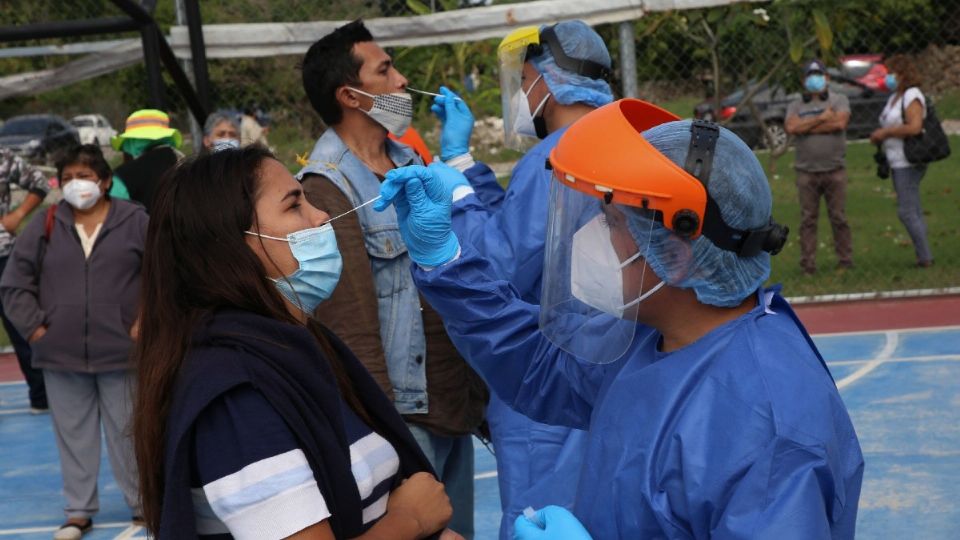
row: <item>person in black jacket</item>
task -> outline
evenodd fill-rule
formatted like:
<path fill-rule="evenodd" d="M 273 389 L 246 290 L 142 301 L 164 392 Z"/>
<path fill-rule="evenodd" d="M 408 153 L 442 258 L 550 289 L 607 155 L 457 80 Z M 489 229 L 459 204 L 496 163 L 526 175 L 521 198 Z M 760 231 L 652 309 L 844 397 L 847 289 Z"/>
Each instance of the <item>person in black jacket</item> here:
<path fill-rule="evenodd" d="M 123 184 L 130 199 L 142 204 L 149 213 L 152 209 L 154 194 L 160 179 L 183 155 L 178 149 L 182 143 L 182 136 L 178 130 L 171 127 L 169 117 L 165 112 L 154 109 L 144 109 L 133 112 L 127 119 L 125 131 L 112 138 L 111 144 L 114 149 L 123 153 L 124 162 L 114 172 L 116 178 Z"/>
<path fill-rule="evenodd" d="M 342 265 L 328 216 L 307 203 L 299 184 L 268 151 L 257 145 L 199 155 L 178 165 L 161 183 L 155 198 L 144 263 L 142 332 L 135 356 L 138 372 L 134 435 L 147 528 L 159 539 L 206 537 L 331 539 L 336 538 L 459 538 L 444 528 L 452 513 L 448 498 L 406 426 L 390 402 L 348 348 L 309 315 L 336 285 Z"/>
<path fill-rule="evenodd" d="M 58 540 L 74 540 L 92 528 L 92 516 L 98 512 L 97 480 L 100 463 L 102 425 L 113 473 L 136 522 L 140 520 L 136 471 L 130 434 L 131 390 L 130 356 L 139 308 L 140 271 L 148 219 L 142 205 L 109 197 L 112 173 L 98 145 L 85 145 L 68 150 L 56 168 L 65 199 L 48 210 L 36 213 L 16 242 L 0 282 L 3 304 L 15 328 L 30 341 L 33 367 L 42 369 L 59 452 L 67 521 L 53 537 Z"/>

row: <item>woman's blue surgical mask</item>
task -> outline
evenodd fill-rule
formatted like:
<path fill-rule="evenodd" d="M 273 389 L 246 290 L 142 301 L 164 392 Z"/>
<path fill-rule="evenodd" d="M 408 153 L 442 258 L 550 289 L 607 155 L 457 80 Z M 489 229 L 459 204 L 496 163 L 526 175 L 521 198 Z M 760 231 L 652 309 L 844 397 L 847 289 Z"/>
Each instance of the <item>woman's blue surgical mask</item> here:
<path fill-rule="evenodd" d="M 804 83 L 805 88 L 808 92 L 817 93 L 822 92 L 826 86 L 826 80 L 824 74 L 811 74 L 806 77 Z"/>
<path fill-rule="evenodd" d="M 329 223 L 318 227 L 310 228 L 288 234 L 285 239 L 245 230 L 246 234 L 273 240 L 288 242 L 292 253 L 299 264 L 298 270 L 287 276 L 273 280 L 283 296 L 310 316 L 320 303 L 330 297 L 339 280 L 342 268 L 342 261 L 333 228 Z"/>
<path fill-rule="evenodd" d="M 886 88 L 891 91 L 896 91 L 898 82 L 895 74 L 889 72 L 884 78 Z"/>

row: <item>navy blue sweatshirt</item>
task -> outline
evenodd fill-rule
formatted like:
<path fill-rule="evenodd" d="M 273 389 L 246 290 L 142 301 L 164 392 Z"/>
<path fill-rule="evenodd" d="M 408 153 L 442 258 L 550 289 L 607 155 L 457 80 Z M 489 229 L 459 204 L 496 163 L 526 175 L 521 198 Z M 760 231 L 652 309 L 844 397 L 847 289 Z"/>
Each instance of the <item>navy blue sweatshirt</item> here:
<path fill-rule="evenodd" d="M 157 539 L 183 539 L 197 537 L 190 487 L 190 460 L 195 420 L 208 404 L 231 389 L 241 385 L 250 385 L 264 396 L 292 431 L 305 455 L 331 514 L 329 521 L 336 538 L 350 538 L 364 533 L 361 499 L 352 473 L 348 441 L 341 414 L 342 398 L 332 371 L 314 336 L 304 327 L 285 323 L 246 312 L 224 310 L 212 317 L 195 333 L 192 346 L 184 360 L 173 394 L 166 433 L 163 506 Z M 341 341 L 326 330 L 325 332 L 373 423 L 371 427 L 392 444 L 399 455 L 399 476 L 404 479 L 419 471 L 433 472 L 430 465 L 392 404 L 365 369 Z"/>

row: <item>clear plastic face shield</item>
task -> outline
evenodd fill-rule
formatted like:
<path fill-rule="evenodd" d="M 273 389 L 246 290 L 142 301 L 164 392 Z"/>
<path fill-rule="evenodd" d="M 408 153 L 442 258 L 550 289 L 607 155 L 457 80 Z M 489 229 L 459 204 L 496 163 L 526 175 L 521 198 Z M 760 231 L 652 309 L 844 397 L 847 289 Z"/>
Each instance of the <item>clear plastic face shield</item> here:
<path fill-rule="evenodd" d="M 523 67 L 526 57 L 529 45 L 535 45 L 540 43 L 540 35 L 538 27 L 530 26 L 517 29 L 503 39 L 498 48 L 501 100 L 504 129 L 504 142 L 507 147 L 519 151 L 524 151 L 535 143 L 536 139 L 519 134 L 516 130 L 517 117 L 522 111 L 521 107 L 528 107 L 522 84 Z M 527 81 L 528 86 L 533 81 Z"/>
<path fill-rule="evenodd" d="M 594 110 L 569 127 L 550 154 L 550 163 L 553 170 L 547 233 L 540 321 L 541 332 L 557 346 L 583 360 L 605 364 L 619 359 L 633 344 L 639 314 L 650 315 L 650 308 L 642 304 L 664 286 L 661 277 L 676 285 L 698 270 L 691 243 L 702 235 L 715 246 L 747 259 L 765 251 L 775 255 L 785 243 L 787 229 L 770 220 L 766 225 L 746 230 L 727 225 L 715 200 L 708 196 L 707 188 L 721 128 L 709 122 L 675 123 L 673 127 L 690 132 L 686 161 L 681 168 L 643 138 L 642 133 L 651 127 L 678 120 L 673 114 L 640 100 L 624 99 Z M 648 258 L 670 275 L 657 276 L 644 259 Z"/>
<path fill-rule="evenodd" d="M 662 282 L 644 262 L 643 255 L 649 247 L 650 234 L 646 234 L 646 245 L 638 246 L 627 225 L 628 214 L 639 210 L 629 206 L 608 202 L 566 187 L 556 180 L 551 187 L 551 203 L 548 221 L 540 327 L 545 336 L 557 346 L 583 360 L 601 364 L 616 361 L 626 352 L 634 340 L 640 305 L 663 286 Z"/>

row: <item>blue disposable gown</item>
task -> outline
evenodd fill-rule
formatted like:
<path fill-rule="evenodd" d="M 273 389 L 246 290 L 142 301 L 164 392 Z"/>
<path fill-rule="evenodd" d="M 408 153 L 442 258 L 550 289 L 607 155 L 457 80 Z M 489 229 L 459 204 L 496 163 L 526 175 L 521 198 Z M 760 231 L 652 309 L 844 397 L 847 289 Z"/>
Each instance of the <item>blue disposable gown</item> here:
<path fill-rule="evenodd" d="M 496 279 L 489 264 L 465 242 L 459 259 L 428 272 L 415 267 L 413 276 L 425 297 L 443 317 L 457 346 L 502 400 L 536 420 L 590 430 L 573 510 L 595 539 L 706 538 L 770 538 L 774 539 L 853 538 L 864 462 L 852 423 L 825 365 L 784 299 L 772 291 L 760 291 L 756 308 L 681 349 L 668 353 L 658 351 L 659 333 L 641 327 L 632 346 L 619 361 L 603 366 L 588 365 L 555 348 L 538 330 L 538 307 L 521 301 L 510 283 Z"/>
<path fill-rule="evenodd" d="M 527 152 L 514 168 L 506 192 L 498 184 L 494 173 L 484 164 L 478 163 L 465 172 L 476 193 L 457 201 L 452 208 L 453 228 L 460 237 L 467 239 L 492 264 L 496 276 L 512 283 L 523 299 L 534 304 L 539 304 L 550 187 L 552 183 L 552 171 L 546 168 L 546 160 L 565 129 L 551 134 Z M 513 522 L 526 506 L 538 508 L 551 504 L 572 508 L 587 435 L 585 431 L 536 422 L 513 410 L 492 394 L 486 414 L 497 458 L 498 478 L 503 516 L 500 529 L 501 540 L 512 538 Z M 447 330 L 452 338 L 456 330 Z"/>

